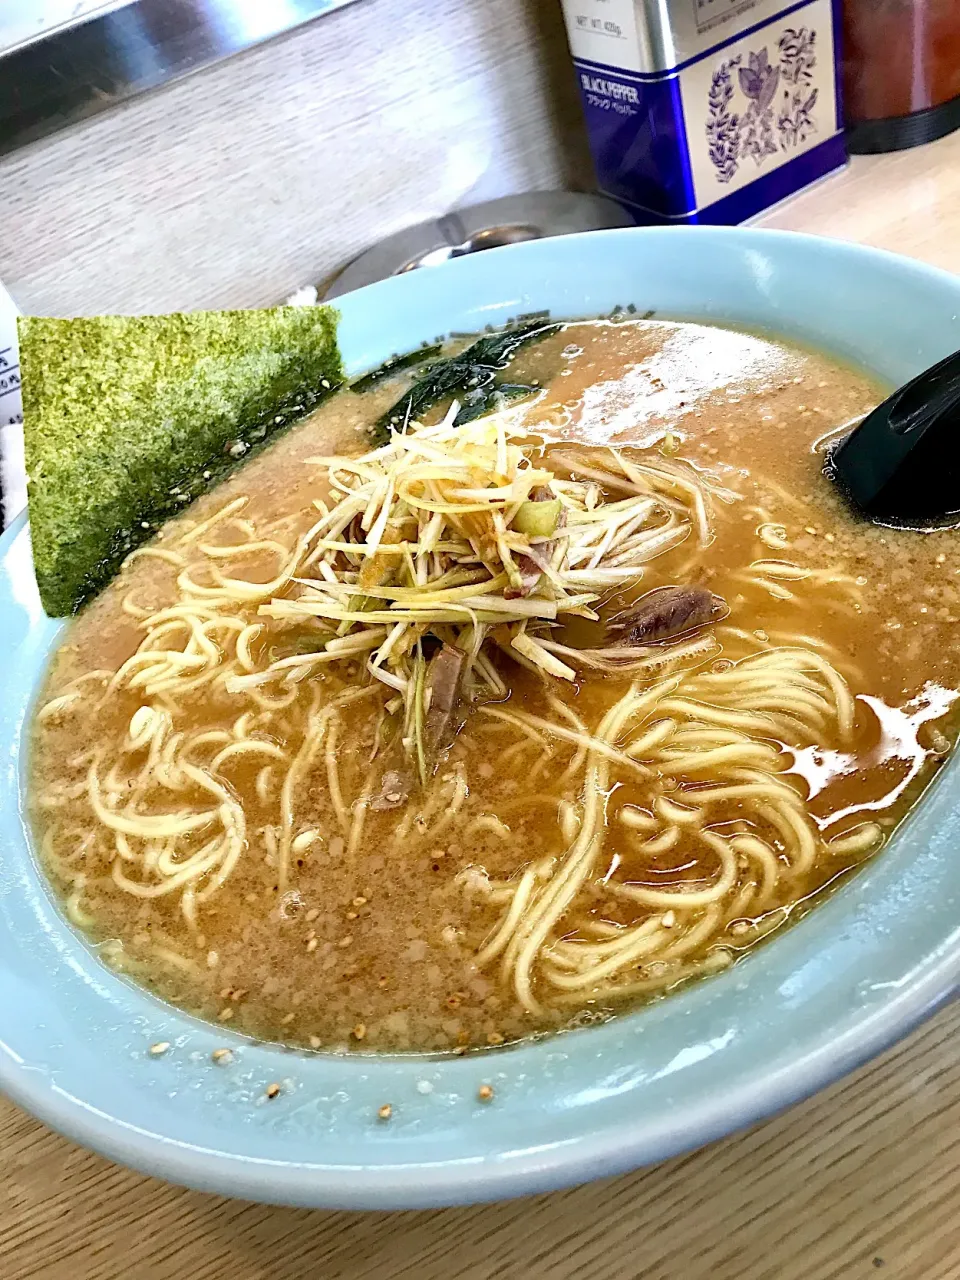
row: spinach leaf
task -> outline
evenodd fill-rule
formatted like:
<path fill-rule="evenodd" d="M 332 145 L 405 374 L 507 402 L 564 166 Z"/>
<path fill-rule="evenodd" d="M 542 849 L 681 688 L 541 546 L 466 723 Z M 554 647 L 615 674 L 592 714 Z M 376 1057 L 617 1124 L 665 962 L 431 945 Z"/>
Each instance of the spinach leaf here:
<path fill-rule="evenodd" d="M 459 354 L 433 364 L 425 373 L 375 424 L 373 433 L 376 444 L 386 443 L 391 431 L 403 427 L 407 422 L 419 419 L 427 409 L 453 395 L 474 396 L 473 403 L 477 411 L 456 421 L 467 421 L 491 410 L 478 407 L 484 403 L 479 393 L 495 387 L 495 375 L 507 366 L 521 347 L 544 338 L 560 329 L 560 325 L 536 321 L 484 335 Z"/>

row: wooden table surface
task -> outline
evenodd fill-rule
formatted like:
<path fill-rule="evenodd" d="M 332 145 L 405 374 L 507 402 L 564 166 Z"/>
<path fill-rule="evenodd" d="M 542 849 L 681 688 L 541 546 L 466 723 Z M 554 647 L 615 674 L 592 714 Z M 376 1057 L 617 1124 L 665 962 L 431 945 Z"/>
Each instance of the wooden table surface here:
<path fill-rule="evenodd" d="M 582 1280 L 839 1280 L 878 1275 L 884 1280 L 931 1280 L 960 1276 L 960 1067 L 960 1005 L 945 1009 L 898 1047 L 839 1084 L 779 1117 L 692 1154 L 632 1175 L 527 1201 L 431 1212 L 362 1215 L 266 1208 L 189 1192 L 128 1172 L 59 1138 L 8 1103 L 0 1103 L 0 1280 L 141 1280 L 300 1280 L 487 1279 L 491 1277 Z M 764 218 L 764 224 L 864 240 L 960 272 L 960 134 L 934 145 L 892 157 L 866 158 Z"/>

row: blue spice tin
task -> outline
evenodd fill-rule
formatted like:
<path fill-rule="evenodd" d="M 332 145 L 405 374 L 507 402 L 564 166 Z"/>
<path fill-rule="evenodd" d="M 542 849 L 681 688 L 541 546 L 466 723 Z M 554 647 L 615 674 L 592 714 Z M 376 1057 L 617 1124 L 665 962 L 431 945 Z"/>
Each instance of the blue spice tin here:
<path fill-rule="evenodd" d="M 601 189 L 625 205 L 639 223 L 739 223 L 846 163 L 838 80 L 839 0 L 806 0 L 786 6 L 776 0 L 562 0 Z"/>

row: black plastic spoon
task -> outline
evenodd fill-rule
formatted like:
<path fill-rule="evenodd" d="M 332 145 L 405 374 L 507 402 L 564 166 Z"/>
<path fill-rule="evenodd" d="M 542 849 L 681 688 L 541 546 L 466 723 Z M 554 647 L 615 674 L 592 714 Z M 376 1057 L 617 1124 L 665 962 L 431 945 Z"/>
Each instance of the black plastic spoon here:
<path fill-rule="evenodd" d="M 960 523 L 960 352 L 954 353 L 914 378 L 867 415 L 856 429 L 831 449 L 823 469 L 862 513 L 877 523 L 923 527 Z"/>

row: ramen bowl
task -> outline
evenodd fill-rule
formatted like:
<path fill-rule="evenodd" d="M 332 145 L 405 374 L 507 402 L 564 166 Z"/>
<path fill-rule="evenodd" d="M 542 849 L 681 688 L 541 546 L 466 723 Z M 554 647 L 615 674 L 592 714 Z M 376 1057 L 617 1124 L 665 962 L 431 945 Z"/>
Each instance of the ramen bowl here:
<path fill-rule="evenodd" d="M 122 1163 L 184 1185 L 264 1202 L 347 1208 L 425 1207 L 534 1193 L 637 1167 L 706 1143 L 809 1095 L 893 1042 L 952 994 L 960 966 L 958 761 L 951 761 L 882 853 L 804 918 L 728 970 L 602 1025 L 465 1057 L 305 1054 L 247 1040 L 182 1014 L 109 970 L 64 919 L 32 855 L 24 816 L 26 727 L 38 685 L 62 624 L 43 615 L 32 571 L 28 529 L 22 518 L 0 539 L 0 644 L 7 665 L 0 693 L 0 992 L 0 1085 L 11 1098 L 65 1135 Z M 383 282 L 339 299 L 341 348 L 350 375 L 450 331 L 476 331 L 545 308 L 556 318 L 593 317 L 628 304 L 666 316 L 759 329 L 825 350 L 896 384 L 960 346 L 960 281 L 907 260 L 851 245 L 775 232 L 701 228 L 609 231 L 512 246 Z"/>

